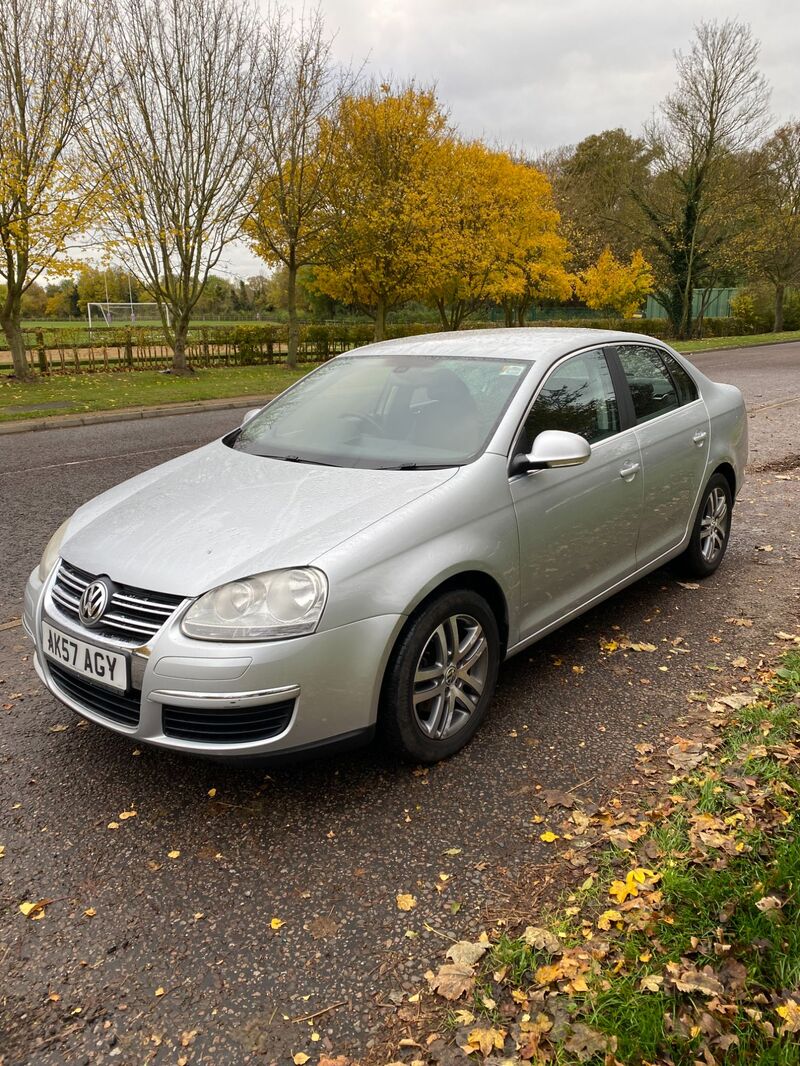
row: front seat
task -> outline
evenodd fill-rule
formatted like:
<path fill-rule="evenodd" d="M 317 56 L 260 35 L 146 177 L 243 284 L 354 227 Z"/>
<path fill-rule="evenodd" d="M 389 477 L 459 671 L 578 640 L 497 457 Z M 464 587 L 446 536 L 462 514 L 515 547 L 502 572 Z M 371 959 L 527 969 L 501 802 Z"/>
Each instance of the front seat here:
<path fill-rule="evenodd" d="M 435 370 L 425 385 L 429 402 L 423 404 L 415 415 L 411 438 L 413 443 L 440 453 L 446 458 L 449 452 L 458 457 L 467 457 L 477 450 L 480 440 L 478 410 L 470 391 L 461 379 L 449 369 Z"/>

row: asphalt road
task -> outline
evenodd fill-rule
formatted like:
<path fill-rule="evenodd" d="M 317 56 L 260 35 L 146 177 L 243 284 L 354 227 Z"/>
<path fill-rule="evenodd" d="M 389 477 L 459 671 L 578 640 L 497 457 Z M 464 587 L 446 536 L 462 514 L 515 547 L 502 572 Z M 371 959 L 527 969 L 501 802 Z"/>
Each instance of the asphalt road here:
<path fill-rule="evenodd" d="M 690 691 L 730 691 L 743 674 L 730 660 L 776 650 L 775 631 L 797 627 L 800 578 L 800 344 L 698 356 L 700 369 L 741 386 L 750 404 L 754 468 L 736 507 L 733 538 L 722 570 L 698 589 L 681 587 L 672 571 L 661 570 L 503 666 L 492 717 L 465 753 L 427 771 L 397 765 L 375 750 L 263 774 L 133 748 L 129 741 L 78 720 L 42 690 L 32 670 L 29 647 L 19 627 L 0 628 L 0 936 L 0 1065 L 75 1063 L 286 1063 L 295 1052 L 368 1054 L 399 992 L 415 988 L 446 945 L 441 935 L 472 936 L 497 914 L 523 917 L 530 889 L 546 872 L 550 854 L 532 817 L 548 814 L 539 791 L 558 787 L 600 802 L 632 786 L 636 743 L 672 736 Z M 53 528 L 80 502 L 121 480 L 222 433 L 237 420 L 235 411 L 15 435 L 0 439 L 0 626 L 19 615 L 21 587 Z M 657 645 L 656 653 L 601 655 L 599 643 L 622 634 Z M 52 899 L 42 920 L 24 918 L 19 902 Z M 397 910 L 396 893 L 413 893 L 419 904 L 410 913 Z"/>

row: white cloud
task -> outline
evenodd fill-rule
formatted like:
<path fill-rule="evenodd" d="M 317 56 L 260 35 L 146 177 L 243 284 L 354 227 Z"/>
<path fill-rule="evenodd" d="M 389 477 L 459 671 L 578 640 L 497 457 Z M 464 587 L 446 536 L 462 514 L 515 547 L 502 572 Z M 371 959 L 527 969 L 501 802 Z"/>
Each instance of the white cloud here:
<path fill-rule="evenodd" d="M 636 133 L 674 82 L 674 50 L 688 48 L 696 22 L 702 18 L 743 17 L 762 43 L 761 68 L 773 86 L 772 109 L 778 122 L 800 112 L 800 9 L 795 0 L 762 0 L 758 5 L 726 0 L 673 0 L 668 4 L 645 0 L 503 0 L 493 5 L 477 0 L 323 0 L 322 7 L 330 33 L 337 33 L 335 49 L 340 59 L 359 65 L 366 56 L 368 74 L 437 83 L 440 99 L 464 134 L 526 149 L 530 153 L 578 140 L 596 131 L 621 126 Z M 238 248 L 231 253 L 231 267 L 239 273 L 254 273 L 252 258 Z"/>

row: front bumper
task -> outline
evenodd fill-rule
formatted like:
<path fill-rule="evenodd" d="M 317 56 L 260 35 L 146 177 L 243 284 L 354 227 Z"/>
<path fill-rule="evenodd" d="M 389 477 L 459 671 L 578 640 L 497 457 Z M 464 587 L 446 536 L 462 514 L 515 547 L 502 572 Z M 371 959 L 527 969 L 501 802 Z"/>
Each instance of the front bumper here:
<path fill-rule="evenodd" d="M 49 593 L 54 574 L 43 584 L 34 570 L 26 586 L 23 619 L 24 628 L 35 644 L 35 671 L 52 694 L 83 717 L 140 742 L 190 754 L 233 759 L 288 757 L 324 746 L 343 746 L 369 736 L 374 728 L 383 673 L 396 636 L 405 620 L 402 616 L 381 615 L 291 640 L 244 644 L 218 643 L 191 640 L 181 633 L 178 620 L 182 609 L 145 645 L 133 647 L 93 634 L 59 610 Z M 140 709 L 135 725 L 114 720 L 87 703 L 75 687 L 65 692 L 42 650 L 42 617 L 71 636 L 131 656 L 131 686 L 125 702 Z M 253 740 L 188 739 L 174 735 L 173 719 L 193 721 L 213 717 L 218 734 L 229 713 L 231 722 L 247 721 L 249 713 L 266 715 L 286 707 L 285 719 L 276 735 Z"/>

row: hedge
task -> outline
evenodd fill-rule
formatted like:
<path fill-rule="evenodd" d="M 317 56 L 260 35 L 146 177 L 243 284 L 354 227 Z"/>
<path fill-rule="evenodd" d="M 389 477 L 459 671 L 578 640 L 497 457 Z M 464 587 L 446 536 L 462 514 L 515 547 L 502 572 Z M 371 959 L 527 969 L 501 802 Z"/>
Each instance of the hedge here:
<path fill-rule="evenodd" d="M 127 328 L 97 329 L 90 339 L 79 331 L 39 329 L 24 331 L 31 366 L 41 371 L 91 372 L 96 369 L 166 369 L 171 365 L 172 355 L 159 328 Z M 285 362 L 288 330 L 284 324 L 249 324 L 194 328 L 190 330 L 187 355 L 191 364 L 200 367 L 271 365 Z M 300 329 L 299 358 L 301 362 L 318 362 L 370 342 L 375 334 L 371 323 L 345 324 L 304 325 Z M 525 327 L 590 328 L 621 330 L 646 334 L 665 339 L 670 335 L 666 319 L 597 319 L 537 320 L 535 326 Z M 708 336 L 728 336 L 752 333 L 751 325 L 733 317 L 704 320 L 704 333 Z M 389 339 L 437 332 L 432 323 L 393 323 L 386 328 Z M 496 328 L 496 322 L 467 322 L 467 328 Z"/>

